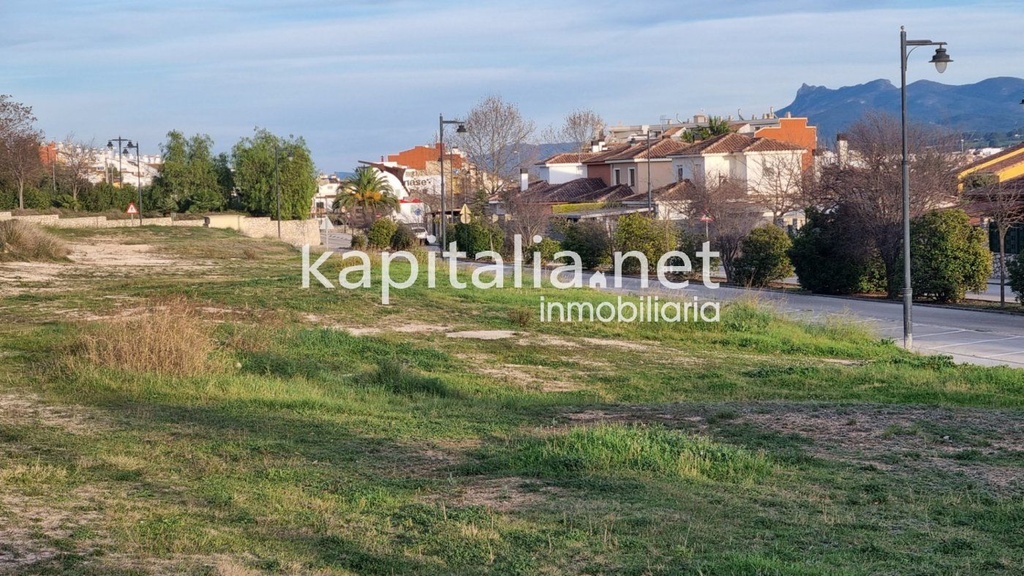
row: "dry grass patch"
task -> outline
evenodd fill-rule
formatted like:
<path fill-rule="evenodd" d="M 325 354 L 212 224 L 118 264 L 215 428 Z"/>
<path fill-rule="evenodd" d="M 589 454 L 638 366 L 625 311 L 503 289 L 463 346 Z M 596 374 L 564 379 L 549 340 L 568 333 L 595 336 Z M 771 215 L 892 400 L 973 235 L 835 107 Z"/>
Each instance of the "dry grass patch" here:
<path fill-rule="evenodd" d="M 87 327 L 81 337 L 76 356 L 93 364 L 130 372 L 151 372 L 180 376 L 197 376 L 216 369 L 210 358 L 216 348 L 211 326 L 205 323 L 194 305 L 184 298 L 177 297 L 156 301 L 147 314 L 123 319 L 97 322 Z"/>
<path fill-rule="evenodd" d="M 37 226 L 16 220 L 0 221 L 0 261 L 50 261 L 66 259 L 70 252 L 69 248 L 64 242 Z"/>

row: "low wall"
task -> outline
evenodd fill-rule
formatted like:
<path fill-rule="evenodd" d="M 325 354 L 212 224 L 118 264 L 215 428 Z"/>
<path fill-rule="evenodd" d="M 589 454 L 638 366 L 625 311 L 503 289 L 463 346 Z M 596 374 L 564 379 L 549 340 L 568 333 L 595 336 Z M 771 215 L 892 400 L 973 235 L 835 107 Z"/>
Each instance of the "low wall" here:
<path fill-rule="evenodd" d="M 175 220 L 170 217 L 146 218 L 142 221 L 143 225 L 158 226 L 207 227 L 225 229 L 233 229 L 246 236 L 254 238 L 278 238 L 278 222 L 265 217 L 250 217 L 239 214 L 214 214 L 201 219 Z M 90 216 L 70 218 L 62 218 L 57 214 L 14 216 L 9 212 L 0 212 L 0 220 L 15 219 L 22 221 L 55 228 L 114 228 L 138 226 L 139 220 L 123 219 L 111 220 L 104 216 Z M 307 244 L 317 246 L 321 244 L 321 239 L 318 221 L 311 219 L 281 221 L 280 236 L 282 241 L 298 246 Z"/>

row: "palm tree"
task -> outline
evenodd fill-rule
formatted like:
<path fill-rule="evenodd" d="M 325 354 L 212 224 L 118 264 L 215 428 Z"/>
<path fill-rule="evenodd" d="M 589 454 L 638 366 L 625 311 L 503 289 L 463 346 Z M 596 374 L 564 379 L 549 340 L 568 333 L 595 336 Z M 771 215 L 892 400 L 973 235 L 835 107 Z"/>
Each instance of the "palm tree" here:
<path fill-rule="evenodd" d="M 354 176 L 347 180 L 342 187 L 343 194 L 339 195 L 334 204 L 334 208 L 360 206 L 363 214 L 364 223 L 368 221 L 372 213 L 372 220 L 376 220 L 378 208 L 397 208 L 398 200 L 391 186 L 384 175 L 370 166 L 364 166 L 357 169 Z"/>

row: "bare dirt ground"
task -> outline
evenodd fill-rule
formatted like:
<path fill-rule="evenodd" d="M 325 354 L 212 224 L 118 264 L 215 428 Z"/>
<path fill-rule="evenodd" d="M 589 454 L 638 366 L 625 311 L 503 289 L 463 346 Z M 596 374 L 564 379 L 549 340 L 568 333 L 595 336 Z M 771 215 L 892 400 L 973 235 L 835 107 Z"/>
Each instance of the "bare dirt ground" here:
<path fill-rule="evenodd" d="M 181 259 L 156 251 L 153 246 L 145 244 L 122 244 L 110 239 L 97 238 L 95 242 L 87 244 L 79 243 L 70 244 L 71 252 L 69 256 L 70 262 L 10 262 L 0 263 L 0 296 L 10 296 L 30 292 L 64 292 L 72 287 L 76 279 L 114 277 L 112 278 L 139 276 L 151 273 L 154 268 L 162 268 L 173 273 L 184 273 L 212 268 L 210 263 Z"/>
<path fill-rule="evenodd" d="M 829 405 L 769 402 L 761 403 L 694 405 L 681 404 L 567 412 L 564 416 L 569 424 L 588 425 L 605 422 L 655 424 L 705 433 L 720 429 L 751 427 L 759 432 L 784 436 L 797 440 L 805 453 L 812 457 L 879 469 L 898 474 L 917 474 L 936 471 L 966 476 L 998 493 L 1024 493 L 1024 469 L 1018 465 L 1024 459 L 1024 431 L 1017 413 L 993 410 L 861 404 Z M 1005 465 L 1010 460 L 1017 466 Z"/>

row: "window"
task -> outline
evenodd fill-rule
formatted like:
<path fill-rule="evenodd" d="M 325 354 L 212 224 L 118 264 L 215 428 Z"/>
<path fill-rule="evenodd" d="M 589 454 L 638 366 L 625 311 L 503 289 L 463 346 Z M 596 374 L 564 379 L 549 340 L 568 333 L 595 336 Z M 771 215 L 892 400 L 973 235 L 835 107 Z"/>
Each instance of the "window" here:
<path fill-rule="evenodd" d="M 636 168 L 628 168 L 629 186 L 636 186 Z"/>
<path fill-rule="evenodd" d="M 677 182 L 683 182 L 684 180 L 684 171 L 683 167 L 678 167 L 677 170 Z"/>
<path fill-rule="evenodd" d="M 614 169 L 614 184 L 617 185 L 621 184 L 621 178 L 620 169 Z"/>

